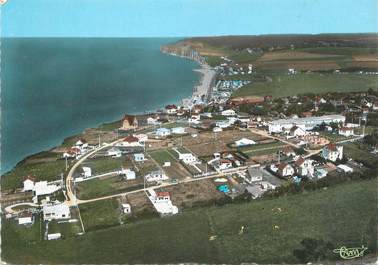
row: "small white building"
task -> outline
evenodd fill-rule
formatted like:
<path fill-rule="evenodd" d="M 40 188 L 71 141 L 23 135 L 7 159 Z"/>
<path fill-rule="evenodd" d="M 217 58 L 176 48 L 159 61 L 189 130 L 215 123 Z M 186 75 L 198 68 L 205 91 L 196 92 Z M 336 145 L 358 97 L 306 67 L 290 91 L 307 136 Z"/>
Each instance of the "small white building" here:
<path fill-rule="evenodd" d="M 297 173 L 302 176 L 306 176 L 311 177 L 314 175 L 315 169 L 313 165 L 313 160 L 307 159 L 301 157 L 294 162 L 296 163 L 294 163 L 297 168 Z"/>
<path fill-rule="evenodd" d="M 290 135 L 295 137 L 299 137 L 304 136 L 308 133 L 302 128 L 297 126 L 293 126 L 290 130 Z"/>
<path fill-rule="evenodd" d="M 221 115 L 224 116 L 236 116 L 236 112 L 232 109 L 227 109 L 229 110 L 225 110 L 221 112 Z"/>
<path fill-rule="evenodd" d="M 197 158 L 191 153 L 179 153 L 179 159 L 181 160 L 186 164 L 192 164 L 197 162 Z"/>
<path fill-rule="evenodd" d="M 170 161 L 166 161 L 163 163 L 163 167 L 170 167 L 171 166 L 171 162 Z"/>
<path fill-rule="evenodd" d="M 43 217 L 45 221 L 57 220 L 64 219 L 68 219 L 71 217 L 70 212 L 69 206 L 64 203 L 61 203 L 57 204 L 48 204 L 44 205 L 42 209 L 43 213 Z"/>
<path fill-rule="evenodd" d="M 148 197 L 154 206 L 158 213 L 162 215 L 168 215 L 177 214 L 178 210 L 177 206 L 173 205 L 168 192 L 156 192 L 152 189 L 149 189 L 148 192 L 150 194 Z"/>
<path fill-rule="evenodd" d="M 214 127 L 213 130 L 213 132 L 221 132 L 224 130 L 222 128 L 218 127 Z"/>
<path fill-rule="evenodd" d="M 122 169 L 121 174 L 123 174 L 125 176 L 126 180 L 132 180 L 136 179 L 136 174 L 133 170 L 127 169 Z"/>
<path fill-rule="evenodd" d="M 83 174 L 84 178 L 88 178 L 92 176 L 92 172 L 90 167 L 82 167 L 83 171 Z"/>
<path fill-rule="evenodd" d="M 142 153 L 135 153 L 137 154 L 133 154 L 134 160 L 136 162 L 142 162 L 146 160 L 144 154 Z"/>
<path fill-rule="evenodd" d="M 218 168 L 219 170 L 223 170 L 227 169 L 232 168 L 232 162 L 230 160 L 226 159 L 220 159 L 219 161 Z"/>
<path fill-rule="evenodd" d="M 34 223 L 34 221 L 33 214 L 29 212 L 25 212 L 21 213 L 18 217 L 18 224 L 21 225 L 30 225 Z"/>
<path fill-rule="evenodd" d="M 48 184 L 48 182 L 46 181 L 39 181 L 41 182 L 36 182 L 34 188 L 34 195 L 37 196 L 47 195 L 52 194 L 57 191 L 61 189 L 61 187 L 55 184 Z"/>
<path fill-rule="evenodd" d="M 171 135 L 171 130 L 166 128 L 158 128 L 155 133 L 157 135 L 155 136 L 162 137 L 166 137 L 170 135 Z"/>
<path fill-rule="evenodd" d="M 131 205 L 127 203 L 123 203 L 122 205 L 122 209 L 124 214 L 131 214 Z"/>
<path fill-rule="evenodd" d="M 171 129 L 173 135 L 174 134 L 185 134 L 186 132 L 185 133 L 185 128 L 183 127 L 176 127 Z"/>
<path fill-rule="evenodd" d="M 116 157 L 120 157 L 122 156 L 122 152 L 117 148 L 115 147 L 113 147 L 107 151 L 107 156 Z"/>
<path fill-rule="evenodd" d="M 23 190 L 24 192 L 29 191 L 33 191 L 34 189 L 35 177 L 29 176 L 27 176 L 23 182 Z"/>
<path fill-rule="evenodd" d="M 353 168 L 350 167 L 346 165 L 342 164 L 341 164 L 337 166 L 337 171 L 344 173 L 351 173 L 353 172 Z"/>
<path fill-rule="evenodd" d="M 169 178 L 163 171 L 159 170 L 157 171 L 155 171 L 151 172 L 145 176 L 146 181 L 148 182 L 152 182 L 168 180 Z"/>
<path fill-rule="evenodd" d="M 159 125 L 162 123 L 158 121 L 158 118 L 150 117 L 148 117 L 147 120 L 147 124 L 150 125 Z"/>
<path fill-rule="evenodd" d="M 52 234 L 47 234 L 47 239 L 50 240 L 57 240 L 61 238 L 61 233 L 50 233 Z"/>
<path fill-rule="evenodd" d="M 250 145 L 254 145 L 257 143 L 254 141 L 246 138 L 242 138 L 242 139 L 235 141 L 235 145 L 238 147 L 248 146 Z"/>
<path fill-rule="evenodd" d="M 352 136 L 353 136 L 354 129 L 350 127 L 341 127 L 338 131 L 339 134 L 347 137 Z"/>
<path fill-rule="evenodd" d="M 289 164 L 286 163 L 282 163 L 277 166 L 277 170 L 278 174 L 282 177 L 286 177 L 291 176 L 294 174 L 294 168 Z"/>

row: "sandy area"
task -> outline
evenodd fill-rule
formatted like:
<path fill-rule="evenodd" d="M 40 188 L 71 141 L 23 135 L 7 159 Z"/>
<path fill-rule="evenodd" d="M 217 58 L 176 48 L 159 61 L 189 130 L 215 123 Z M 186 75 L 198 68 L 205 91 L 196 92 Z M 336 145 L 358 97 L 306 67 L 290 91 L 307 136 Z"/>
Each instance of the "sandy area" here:
<path fill-rule="evenodd" d="M 207 95 L 209 92 L 213 79 L 214 78 L 216 73 L 215 70 L 212 70 L 211 67 L 205 64 L 201 64 L 201 68 L 200 69 L 196 69 L 195 71 L 200 72 L 202 76 L 199 85 L 195 86 L 192 97 L 192 99 L 200 98 L 203 95 Z"/>

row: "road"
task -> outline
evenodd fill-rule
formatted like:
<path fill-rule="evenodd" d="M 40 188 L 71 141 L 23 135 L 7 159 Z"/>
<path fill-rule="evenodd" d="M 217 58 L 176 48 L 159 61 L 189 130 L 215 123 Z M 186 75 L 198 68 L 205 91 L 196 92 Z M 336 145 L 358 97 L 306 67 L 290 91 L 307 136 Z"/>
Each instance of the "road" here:
<path fill-rule="evenodd" d="M 248 129 L 253 133 L 257 134 L 261 136 L 270 138 L 276 140 L 277 140 L 286 144 L 292 146 L 296 148 L 300 148 L 300 146 L 291 142 L 286 140 L 279 137 L 273 136 L 269 134 L 265 131 L 252 128 Z"/>

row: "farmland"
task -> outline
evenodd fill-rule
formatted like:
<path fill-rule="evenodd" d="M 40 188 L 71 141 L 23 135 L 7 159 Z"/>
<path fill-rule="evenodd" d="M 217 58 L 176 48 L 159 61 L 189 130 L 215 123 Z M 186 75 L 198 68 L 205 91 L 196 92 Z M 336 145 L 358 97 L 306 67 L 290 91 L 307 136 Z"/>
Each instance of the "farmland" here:
<path fill-rule="evenodd" d="M 377 179 L 366 181 L 350 182 L 323 190 L 288 196 L 276 199 L 266 199 L 250 203 L 236 204 L 229 204 L 223 207 L 199 208 L 187 211 L 177 216 L 163 219 L 150 219 L 122 226 L 118 226 L 86 233 L 81 237 L 52 242 L 45 241 L 39 242 L 39 232 L 26 234 L 20 230 L 25 228 L 16 226 L 10 221 L 3 222 L 2 237 L 8 243 L 3 246 L 2 257 L 10 262 L 17 263 L 107 263 L 167 263 L 172 262 L 239 263 L 245 261 L 264 263 L 299 262 L 293 254 L 293 250 L 301 248 L 300 241 L 306 238 L 321 239 L 331 243 L 333 249 L 342 245 L 359 245 L 363 243 L 371 249 L 375 249 L 376 243 L 375 212 L 377 200 L 376 189 Z M 104 205 L 93 207 L 80 207 L 87 230 L 103 225 L 117 225 L 117 219 L 115 215 L 117 206 L 111 201 L 104 201 Z M 239 233 L 241 226 L 245 227 L 244 233 Z M 214 240 L 208 240 L 212 235 Z M 38 241 L 38 245 L 31 243 Z"/>

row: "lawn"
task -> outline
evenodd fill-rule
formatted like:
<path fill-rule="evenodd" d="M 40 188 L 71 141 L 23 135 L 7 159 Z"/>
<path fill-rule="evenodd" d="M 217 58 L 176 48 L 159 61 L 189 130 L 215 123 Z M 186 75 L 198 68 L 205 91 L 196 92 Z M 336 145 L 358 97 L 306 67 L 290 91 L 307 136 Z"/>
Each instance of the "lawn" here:
<path fill-rule="evenodd" d="M 97 174 L 105 173 L 114 171 L 121 170 L 122 166 L 125 166 L 125 158 L 123 157 L 119 158 L 107 157 L 103 157 L 101 158 L 97 158 L 86 160 L 85 164 L 82 164 L 89 167 L 92 169 L 92 174 L 96 175 Z"/>
<path fill-rule="evenodd" d="M 120 120 L 118 121 L 107 123 L 105 123 L 103 124 L 98 127 L 100 130 L 107 131 L 113 131 L 121 127 L 122 125 L 122 121 Z"/>
<path fill-rule="evenodd" d="M 130 224 L 89 232 L 81 237 L 52 242 L 37 242 L 33 244 L 18 231 L 17 227 L 5 222 L 2 228 L 3 247 L 2 256 L 7 262 L 20 263 L 181 263 L 187 262 L 208 263 L 235 263 L 247 262 L 270 263 L 299 263 L 292 251 L 301 247 L 300 243 L 304 238 L 321 239 L 332 244 L 331 250 L 340 246 L 355 247 L 363 244 L 371 249 L 376 248 L 376 212 L 377 196 L 376 191 L 377 179 L 363 181 L 349 182 L 321 190 L 271 199 L 265 199 L 248 203 L 230 204 L 220 207 L 199 208 L 188 210 L 174 217 L 150 219 Z M 82 218 L 87 231 L 108 226 L 117 225 L 117 206 L 113 199 L 80 206 Z M 245 232 L 238 234 L 243 225 Z"/>
<path fill-rule="evenodd" d="M 156 151 L 152 151 L 149 153 L 152 158 L 158 163 L 160 164 L 158 165 L 163 165 L 165 161 L 166 162 L 170 162 L 173 163 L 177 161 L 172 157 L 172 155 L 166 150 L 160 150 Z"/>
<path fill-rule="evenodd" d="M 371 88 L 378 90 L 378 77 L 373 75 L 347 74 L 325 74 L 314 73 L 310 74 L 298 74 L 294 75 L 276 74 L 271 75 L 272 79 L 272 82 L 261 82 L 251 83 L 235 91 L 232 97 L 256 95 L 258 96 L 271 95 L 275 97 L 293 96 L 295 95 L 309 93 L 315 93 L 319 94 L 323 93 L 340 91 L 341 92 L 362 91 Z"/>
<path fill-rule="evenodd" d="M 25 176 L 32 175 L 36 177 L 38 182 L 44 180 L 50 181 L 60 179 L 60 174 L 65 172 L 65 160 L 57 160 L 55 161 L 44 162 L 32 163 L 28 164 L 28 163 L 21 164 L 17 166 L 9 172 L 1 176 L 1 186 L 2 190 L 4 190 L 22 187 L 22 183 Z"/>
<path fill-rule="evenodd" d="M 343 145 L 344 147 L 344 152 L 345 156 L 352 159 L 362 163 L 367 166 L 373 168 L 377 168 L 378 166 L 378 156 L 377 154 L 373 154 L 367 151 L 367 146 L 364 145 L 357 142 L 353 142 L 355 143 L 348 143 Z"/>
<path fill-rule="evenodd" d="M 80 212 L 84 226 L 86 232 L 101 229 L 108 227 L 114 226 L 119 224 L 119 213 L 118 209 L 119 205 L 117 199 L 111 199 L 99 201 L 83 204 L 79 206 Z"/>
<path fill-rule="evenodd" d="M 278 142 L 269 143 L 265 144 L 258 144 L 250 146 L 239 148 L 240 151 L 249 156 L 256 155 L 262 155 L 275 153 L 286 146 L 287 145 L 283 143 L 278 141 Z"/>

